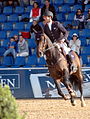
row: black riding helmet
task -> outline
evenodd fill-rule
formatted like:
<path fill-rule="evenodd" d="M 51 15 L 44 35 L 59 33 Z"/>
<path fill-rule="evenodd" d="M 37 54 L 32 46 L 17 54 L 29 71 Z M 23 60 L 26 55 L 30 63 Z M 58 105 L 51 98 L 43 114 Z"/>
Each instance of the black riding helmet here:
<path fill-rule="evenodd" d="M 51 16 L 53 19 L 53 13 L 51 11 L 47 11 L 42 15 L 45 16 Z"/>

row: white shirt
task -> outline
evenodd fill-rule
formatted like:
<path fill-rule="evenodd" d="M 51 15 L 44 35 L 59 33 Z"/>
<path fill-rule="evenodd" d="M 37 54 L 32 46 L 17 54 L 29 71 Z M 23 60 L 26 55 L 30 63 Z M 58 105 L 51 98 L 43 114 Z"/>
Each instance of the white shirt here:
<path fill-rule="evenodd" d="M 52 21 L 48 22 L 50 23 L 47 23 L 50 30 L 52 29 Z"/>
<path fill-rule="evenodd" d="M 78 38 L 77 40 L 73 41 L 75 40 L 70 40 L 69 44 L 71 48 L 71 50 L 72 50 L 78 53 L 79 55 L 80 51 L 81 42 Z"/>

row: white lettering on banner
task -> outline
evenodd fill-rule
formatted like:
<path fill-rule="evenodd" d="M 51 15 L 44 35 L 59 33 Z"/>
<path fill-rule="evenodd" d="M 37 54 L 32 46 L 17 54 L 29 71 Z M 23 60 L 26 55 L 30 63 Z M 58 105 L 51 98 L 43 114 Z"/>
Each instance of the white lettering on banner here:
<path fill-rule="evenodd" d="M 47 83 L 48 89 L 51 85 L 52 88 L 55 88 L 55 84 L 53 84 L 49 81 L 44 81 Z"/>
<path fill-rule="evenodd" d="M 11 79 L 0 79 L 1 85 L 4 86 L 7 84 L 9 86 L 14 88 L 15 86 L 15 79 L 9 80 Z"/>
<path fill-rule="evenodd" d="M 7 85 L 12 89 L 19 89 L 20 87 L 20 74 L 0 74 L 0 84 L 3 86 Z M 17 77 L 15 78 L 10 78 L 12 77 Z"/>

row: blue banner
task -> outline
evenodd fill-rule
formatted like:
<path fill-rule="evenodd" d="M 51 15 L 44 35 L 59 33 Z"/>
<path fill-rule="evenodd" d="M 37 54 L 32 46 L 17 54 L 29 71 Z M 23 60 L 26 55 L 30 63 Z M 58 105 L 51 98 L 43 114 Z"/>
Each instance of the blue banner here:
<path fill-rule="evenodd" d="M 47 76 L 48 72 L 48 69 L 46 68 L 32 68 L 28 69 L 30 68 L 24 69 L 25 68 L 21 69 L 17 68 L 18 69 L 12 68 L 6 69 L 2 68 L 4 69 L 0 69 L 0 84 L 3 86 L 7 84 L 8 85 L 9 85 L 13 95 L 17 98 L 23 98 L 21 99 L 30 98 L 51 98 L 60 97 L 57 92 L 57 90 L 55 86 L 54 82 L 52 78 Z M 90 68 L 82 68 L 83 73 L 84 77 L 83 87 L 84 93 L 84 97 L 90 97 Z M 62 90 L 64 93 L 68 93 L 66 89 L 62 83 L 61 85 Z M 79 92 L 77 92 L 78 97 L 79 96 Z"/>

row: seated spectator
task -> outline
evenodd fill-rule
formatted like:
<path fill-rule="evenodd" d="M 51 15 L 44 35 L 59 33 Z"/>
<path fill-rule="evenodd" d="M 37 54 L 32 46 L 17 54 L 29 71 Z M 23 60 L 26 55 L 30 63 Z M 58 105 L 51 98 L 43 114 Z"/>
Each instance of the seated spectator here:
<path fill-rule="evenodd" d="M 34 21 L 32 20 L 34 19 L 39 20 L 39 19 L 41 15 L 41 8 L 39 8 L 38 2 L 34 2 L 33 7 L 31 10 L 30 15 L 30 22 Z"/>
<path fill-rule="evenodd" d="M 29 54 L 29 50 L 27 41 L 25 41 L 25 40 L 22 36 L 22 35 L 19 36 L 18 47 L 18 51 L 17 56 L 23 56 L 27 57 Z"/>
<path fill-rule="evenodd" d="M 43 21 L 43 14 L 47 11 L 51 11 L 53 14 L 53 20 L 57 20 L 56 16 L 56 12 L 54 6 L 50 4 L 50 0 L 45 0 L 45 5 L 42 7 L 41 12 L 41 16 L 40 21 Z"/>
<path fill-rule="evenodd" d="M 71 49 L 71 50 L 75 51 L 78 55 L 80 54 L 80 50 L 81 42 L 78 38 L 78 36 L 75 32 L 72 36 L 72 40 L 70 40 L 69 45 Z"/>
<path fill-rule="evenodd" d="M 41 26 L 39 25 L 37 20 L 33 20 L 33 23 L 30 28 L 30 32 L 35 34 L 35 37 L 37 41 L 39 37 L 40 32 L 41 34 L 42 32 L 43 31 Z"/>
<path fill-rule="evenodd" d="M 4 57 L 10 54 L 12 55 L 15 60 L 16 54 L 15 48 L 16 44 L 15 39 L 16 38 L 12 37 L 10 39 L 10 43 L 9 41 L 8 46 L 6 52 L 5 50 Z"/>
<path fill-rule="evenodd" d="M 85 19 L 85 28 L 86 28 L 90 29 L 90 10 L 89 8 L 87 15 Z"/>
<path fill-rule="evenodd" d="M 73 26 L 77 29 L 83 29 L 84 27 L 84 17 L 83 13 L 81 9 L 78 9 L 76 12 L 75 17 L 74 15 L 74 19 Z"/>

